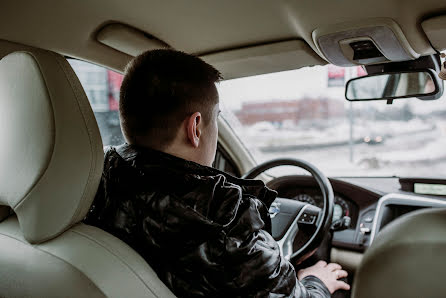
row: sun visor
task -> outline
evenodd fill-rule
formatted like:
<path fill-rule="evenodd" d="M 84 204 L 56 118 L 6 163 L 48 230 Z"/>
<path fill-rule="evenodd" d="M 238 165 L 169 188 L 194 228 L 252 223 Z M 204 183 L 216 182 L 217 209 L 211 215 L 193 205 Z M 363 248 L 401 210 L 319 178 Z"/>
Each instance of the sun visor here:
<path fill-rule="evenodd" d="M 263 74 L 289 70 L 296 69 L 306 66 L 321 65 L 326 64 L 326 61 L 321 58 L 302 40 L 291 40 L 287 41 L 266 44 L 224 51 L 201 56 L 201 58 L 215 67 L 223 74 L 224 79 L 230 79 Z"/>
<path fill-rule="evenodd" d="M 131 56 L 136 56 L 148 50 L 164 48 L 169 48 L 169 45 L 158 39 L 150 35 L 139 30 L 123 24 L 113 23 L 115 24 L 108 24 L 98 31 L 97 35 L 97 39 L 100 43 Z"/>
<path fill-rule="evenodd" d="M 313 40 L 321 53 L 330 63 L 340 66 L 366 65 L 411 60 L 418 58 L 421 55 L 413 50 L 398 24 L 391 19 L 383 18 L 378 19 L 364 20 L 360 22 L 350 23 L 344 23 L 314 30 L 312 34 Z"/>
<path fill-rule="evenodd" d="M 440 15 L 442 16 L 437 16 L 426 20 L 421 23 L 421 25 L 429 40 L 432 46 L 438 51 L 442 51 L 446 50 L 446 15 Z"/>

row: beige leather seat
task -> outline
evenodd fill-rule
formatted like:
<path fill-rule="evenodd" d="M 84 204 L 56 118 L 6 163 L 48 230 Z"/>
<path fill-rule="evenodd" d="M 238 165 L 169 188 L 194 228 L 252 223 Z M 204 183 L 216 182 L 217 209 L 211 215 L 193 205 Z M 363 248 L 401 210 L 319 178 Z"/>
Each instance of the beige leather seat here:
<path fill-rule="evenodd" d="M 377 236 L 372 245 L 366 252 L 355 277 L 353 288 L 353 297 L 360 298 L 390 297 L 395 298 L 414 298 L 445 297 L 446 293 L 446 209 L 425 209 L 420 211 L 413 212 L 397 219 L 386 226 Z"/>
<path fill-rule="evenodd" d="M 0 297 L 174 297 L 142 258 L 123 242 L 99 229 L 80 223 L 87 213 L 98 186 L 102 170 L 103 160 L 102 144 L 94 115 L 80 83 L 66 60 L 58 54 L 41 50 L 29 50 L 10 54 L 0 60 L 0 163 Z"/>

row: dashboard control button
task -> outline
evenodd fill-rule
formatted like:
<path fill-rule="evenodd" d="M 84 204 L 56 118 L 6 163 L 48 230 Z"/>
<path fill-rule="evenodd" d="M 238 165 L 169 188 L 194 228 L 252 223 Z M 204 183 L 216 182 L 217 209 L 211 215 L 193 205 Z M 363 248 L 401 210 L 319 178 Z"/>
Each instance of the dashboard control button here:
<path fill-rule="evenodd" d="M 373 220 L 373 216 L 367 216 L 363 218 L 364 222 L 369 223 L 371 223 Z"/>
<path fill-rule="evenodd" d="M 371 231 L 371 229 L 366 227 L 361 227 L 360 229 L 360 233 L 365 234 L 369 234 Z"/>
<path fill-rule="evenodd" d="M 369 226 L 367 224 L 363 223 L 360 224 L 360 230 L 359 228 L 360 233 L 359 236 L 359 240 L 358 238 L 360 245 L 361 245 L 365 244 L 366 240 L 366 235 L 370 234 L 371 230 Z"/>
<path fill-rule="evenodd" d="M 375 210 L 370 210 L 366 212 L 362 217 L 362 221 L 366 223 L 370 223 L 373 222 L 375 214 Z"/>
<path fill-rule="evenodd" d="M 347 216 L 344 216 L 343 218 L 333 222 L 332 223 L 330 230 L 331 228 L 331 231 L 340 231 L 345 230 L 350 228 L 351 222 L 351 218 Z"/>

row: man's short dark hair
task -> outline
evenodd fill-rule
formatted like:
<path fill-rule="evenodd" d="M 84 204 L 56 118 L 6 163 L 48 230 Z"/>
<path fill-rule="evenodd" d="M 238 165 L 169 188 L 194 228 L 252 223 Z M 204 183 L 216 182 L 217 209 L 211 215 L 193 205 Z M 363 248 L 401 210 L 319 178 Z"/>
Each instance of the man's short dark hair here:
<path fill-rule="evenodd" d="M 139 140 L 143 139 L 145 144 L 156 149 L 162 149 L 170 144 L 176 136 L 181 125 L 185 118 L 197 111 L 201 113 L 205 124 L 211 119 L 213 108 L 218 102 L 218 95 L 215 85 L 221 78 L 220 72 L 199 58 L 179 51 L 163 49 L 148 51 L 138 56 L 130 62 L 126 69 L 120 92 L 120 101 L 119 106 L 122 129 L 128 142 L 138 144 Z"/>

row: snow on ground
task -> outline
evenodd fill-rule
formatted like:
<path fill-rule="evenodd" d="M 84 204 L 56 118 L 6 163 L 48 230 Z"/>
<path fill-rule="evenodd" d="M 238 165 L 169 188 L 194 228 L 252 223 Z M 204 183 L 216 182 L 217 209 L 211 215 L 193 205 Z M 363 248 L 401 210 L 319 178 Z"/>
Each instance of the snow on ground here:
<path fill-rule="evenodd" d="M 373 145 L 359 143 L 353 146 L 353 162 L 350 161 L 350 147 L 348 143 L 336 146 L 317 147 L 276 152 L 262 152 L 258 149 L 262 144 L 262 138 L 273 138 L 277 140 L 274 146 L 283 146 L 287 145 L 286 137 L 293 139 L 300 138 L 300 142 L 311 140 L 317 144 L 317 138 L 325 140 L 345 140 L 345 129 L 328 129 L 323 133 L 316 130 L 310 130 L 302 132 L 295 131 L 289 133 L 273 131 L 261 132 L 256 137 L 260 141 L 256 143 L 252 137 L 248 143 L 255 157 L 259 162 L 281 157 L 299 158 L 311 162 L 321 169 L 326 175 L 333 176 L 412 176 L 435 177 L 446 176 L 446 127 L 446 122 L 437 121 L 434 128 L 431 124 L 420 121 L 415 121 L 407 123 L 394 121 L 396 123 L 379 123 L 373 128 L 380 131 L 391 131 L 391 135 L 384 139 L 383 144 Z M 281 167 L 273 170 L 273 175 L 304 173 L 292 167 Z"/>
<path fill-rule="evenodd" d="M 415 150 L 398 150 L 385 153 L 380 156 L 380 160 L 383 162 L 392 163 L 415 162 L 428 161 L 433 161 L 441 159 L 446 158 L 446 138 L 441 138 L 429 143 L 422 147 Z"/>
<path fill-rule="evenodd" d="M 240 133 L 241 139 L 246 140 L 258 149 L 266 151 L 281 151 L 285 147 L 301 146 L 314 147 L 320 146 L 325 147 L 332 145 L 348 144 L 350 140 L 350 128 L 349 123 L 345 121 L 341 121 L 320 129 L 313 127 L 304 128 L 297 126 L 289 128 L 275 128 L 273 124 L 266 122 L 261 122 L 249 127 L 241 128 Z M 353 142 L 357 143 L 362 141 L 366 136 L 379 136 L 388 138 L 399 135 L 408 134 L 427 131 L 433 128 L 432 124 L 416 119 L 408 122 L 394 121 L 376 121 L 371 128 L 369 123 L 355 123 L 353 129 Z"/>

